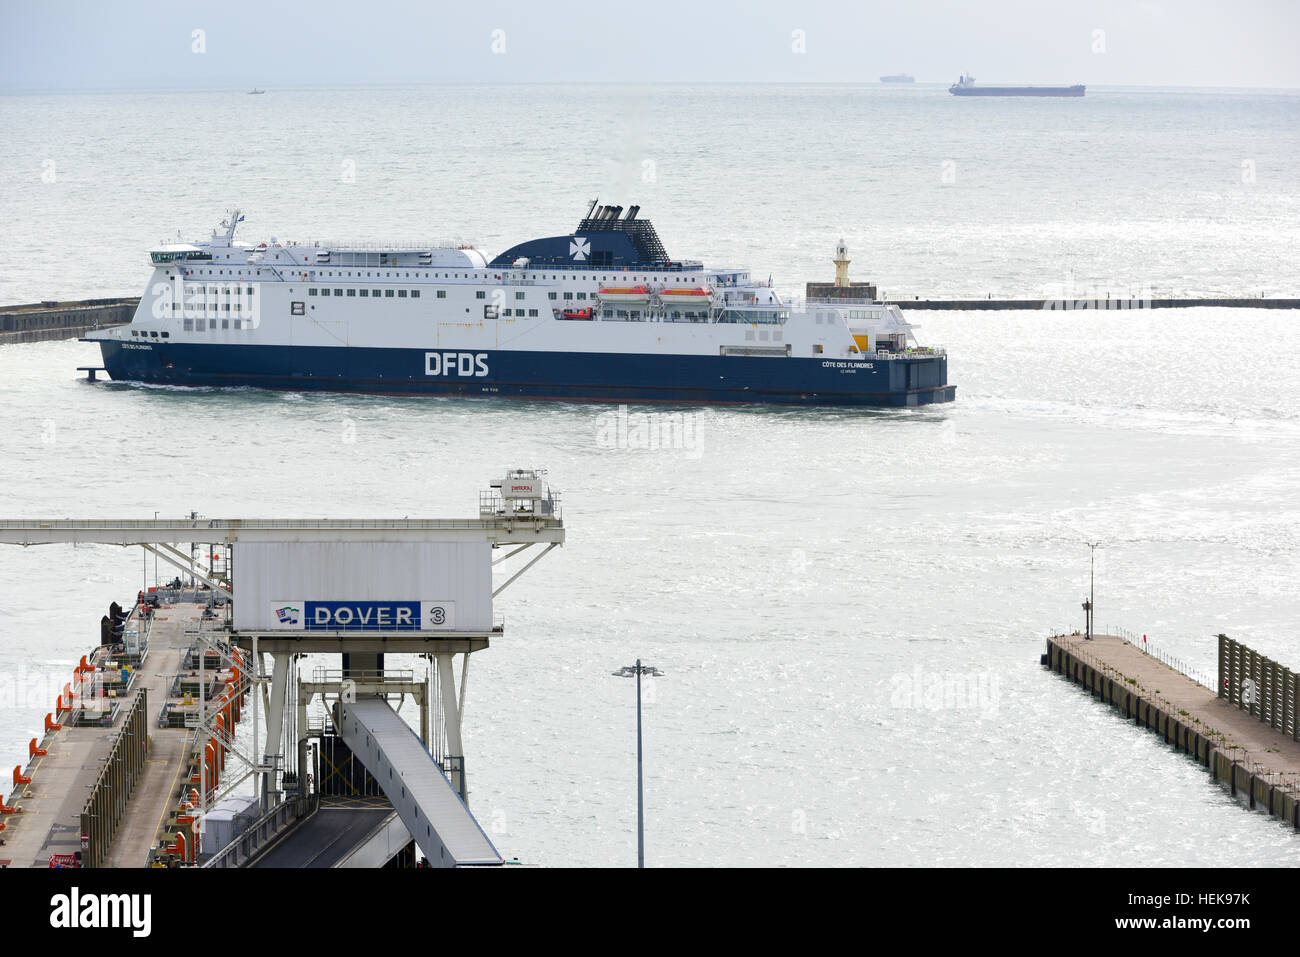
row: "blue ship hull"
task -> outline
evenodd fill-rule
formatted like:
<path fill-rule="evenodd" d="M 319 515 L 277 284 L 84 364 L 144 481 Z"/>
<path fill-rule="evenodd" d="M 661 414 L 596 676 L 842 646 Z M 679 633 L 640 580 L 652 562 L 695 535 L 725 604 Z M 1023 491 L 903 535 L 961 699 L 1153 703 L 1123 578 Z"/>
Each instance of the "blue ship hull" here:
<path fill-rule="evenodd" d="M 912 406 L 955 400 L 955 387 L 947 384 L 947 359 L 943 355 L 885 359 L 837 359 L 737 356 L 666 356 L 623 354 L 496 351 L 471 352 L 349 347 L 259 346 L 100 341 L 105 367 L 111 379 L 190 387 L 255 387 L 282 390 L 442 396 L 503 396 L 545 399 L 723 404 L 736 403 L 772 403 L 802 405 Z"/>

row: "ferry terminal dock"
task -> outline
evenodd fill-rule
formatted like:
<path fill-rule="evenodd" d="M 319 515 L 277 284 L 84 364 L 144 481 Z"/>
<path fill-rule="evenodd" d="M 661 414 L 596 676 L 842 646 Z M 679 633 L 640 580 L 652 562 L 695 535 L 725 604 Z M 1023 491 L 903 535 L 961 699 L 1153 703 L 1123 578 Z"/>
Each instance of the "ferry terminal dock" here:
<path fill-rule="evenodd" d="M 565 540 L 557 496 L 536 470 L 514 469 L 480 493 L 478 517 L 455 519 L 198 519 L 0 519 L 0 545 L 93 544 L 139 546 L 184 573 L 170 585 L 145 586 L 128 609 L 115 604 L 101 620 L 100 643 L 81 657 L 28 746 L 28 760 L 14 767 L 9 797 L 0 796 L 0 868 L 262 867 L 393 867 L 430 866 L 499 866 L 506 862 L 470 810 L 461 722 L 469 655 L 504 633 L 504 619 L 493 611 L 493 599 Z M 306 654 L 342 655 L 342 669 L 316 666 L 307 678 L 297 662 Z M 384 666 L 386 654 L 419 654 L 425 670 Z M 413 725 L 395 710 L 408 700 L 419 710 Z M 494 583 L 493 568 L 509 560 L 514 574 Z"/>

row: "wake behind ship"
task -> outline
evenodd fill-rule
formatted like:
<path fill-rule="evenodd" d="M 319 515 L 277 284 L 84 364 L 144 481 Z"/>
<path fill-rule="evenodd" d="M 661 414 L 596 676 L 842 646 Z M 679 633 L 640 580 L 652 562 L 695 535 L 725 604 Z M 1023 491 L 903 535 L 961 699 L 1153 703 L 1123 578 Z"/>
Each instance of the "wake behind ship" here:
<path fill-rule="evenodd" d="M 838 281 L 828 294 L 788 302 L 743 268 L 706 268 L 700 261 L 671 258 L 640 208 L 593 204 L 574 232 L 520 243 L 492 259 L 465 243 L 236 243 L 237 210 L 206 241 L 162 243 L 150 252 L 154 272 L 131 324 L 86 337 L 99 343 L 110 378 L 156 384 L 451 396 L 506 396 L 573 400 L 910 406 L 954 400 L 943 349 L 920 347 L 898 307 L 855 294 L 865 285 Z"/>

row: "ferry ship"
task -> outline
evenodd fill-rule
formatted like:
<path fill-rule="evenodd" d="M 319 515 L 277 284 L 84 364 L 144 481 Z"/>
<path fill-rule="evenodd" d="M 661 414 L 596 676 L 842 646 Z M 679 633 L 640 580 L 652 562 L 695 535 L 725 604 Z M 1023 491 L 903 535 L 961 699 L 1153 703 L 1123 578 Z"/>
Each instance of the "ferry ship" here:
<path fill-rule="evenodd" d="M 244 218 L 237 209 L 204 241 L 166 241 L 149 251 L 154 272 L 130 324 L 87 336 L 101 347 L 105 371 L 113 380 L 195 387 L 235 387 L 450 396 L 506 396 L 568 400 L 912 406 L 954 400 L 944 349 L 921 347 L 898 308 L 870 297 L 837 295 L 786 300 L 744 268 L 706 268 L 701 261 L 672 258 L 639 207 L 599 206 L 595 200 L 572 233 L 525 241 L 492 258 L 468 243 L 235 242 L 235 231 Z M 859 291 L 845 276 L 840 295 Z"/>

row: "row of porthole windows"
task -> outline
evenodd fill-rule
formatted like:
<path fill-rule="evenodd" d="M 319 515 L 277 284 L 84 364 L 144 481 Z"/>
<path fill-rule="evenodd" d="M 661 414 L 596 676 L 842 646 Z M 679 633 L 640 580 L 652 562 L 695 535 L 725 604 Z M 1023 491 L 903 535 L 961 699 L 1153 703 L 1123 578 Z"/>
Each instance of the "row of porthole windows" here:
<path fill-rule="evenodd" d="M 696 283 L 702 281 L 701 277 L 695 276 L 679 276 L 671 277 L 645 276 L 616 275 L 612 278 L 616 281 L 636 281 L 643 282 L 650 281 L 657 282 Z M 603 275 L 598 277 L 594 275 L 566 275 L 564 279 L 584 279 L 594 282 L 598 281 L 603 282 L 611 280 L 609 275 Z M 539 275 L 524 273 L 522 278 L 544 281 L 548 278 L 545 274 Z M 738 281 L 744 281 L 748 279 L 747 273 L 738 277 Z M 556 275 L 551 275 L 550 279 L 557 282 L 560 277 Z"/>
<path fill-rule="evenodd" d="M 381 275 L 388 278 L 398 277 L 403 278 L 481 278 L 467 274 L 434 274 L 417 272 L 413 274 L 409 272 L 401 273 L 385 272 Z M 211 269 L 197 269 L 190 271 L 195 275 L 237 275 L 239 270 Z M 309 270 L 315 275 L 324 275 L 341 277 L 354 277 L 353 271 L 332 271 Z M 381 273 L 366 271 L 365 277 L 379 278 Z M 362 278 L 362 272 L 358 269 L 355 273 L 356 278 Z"/>
<path fill-rule="evenodd" d="M 638 276 L 614 275 L 614 281 L 642 281 L 692 283 L 701 281 L 699 277 L 691 276 L 666 277 L 652 276 Z M 462 278 L 469 279 L 482 278 L 482 274 L 420 273 L 396 273 L 400 278 Z M 237 275 L 237 270 L 213 269 L 191 270 L 196 275 Z M 610 277 L 606 274 L 599 277 L 592 276 L 566 276 L 565 279 L 586 279 L 591 282 L 602 281 L 609 281 Z M 353 271 L 331 270 L 323 274 L 333 277 L 353 277 Z M 524 273 L 524 278 L 545 280 L 547 276 Z M 379 278 L 381 273 L 366 271 L 365 276 Z M 385 278 L 393 278 L 396 275 L 390 271 L 382 274 Z M 737 281 L 744 281 L 749 278 L 747 274 L 737 277 Z M 559 275 L 550 275 L 551 281 L 559 281 Z M 363 275 L 358 269 L 355 273 L 357 279 Z"/>
<path fill-rule="evenodd" d="M 420 273 L 416 272 L 413 278 L 462 278 L 469 279 L 482 278 L 481 274 Z M 614 281 L 662 281 L 659 276 L 624 276 L 614 275 Z M 670 277 L 664 276 L 662 282 L 695 283 L 702 280 L 698 277 L 692 276 L 680 277 Z M 238 270 L 205 270 L 192 270 L 193 274 L 216 275 L 236 275 Z M 589 277 L 583 276 L 566 276 L 565 279 L 586 279 L 592 282 L 606 282 L 611 278 L 607 275 L 603 275 L 598 278 L 593 275 Z M 352 277 L 354 272 L 338 270 L 337 276 L 341 278 L 345 276 Z M 525 278 L 546 280 L 546 275 L 537 276 L 525 273 Z M 748 281 L 748 274 L 742 274 L 736 278 L 737 282 Z M 398 273 L 399 277 L 412 278 L 412 272 Z M 386 272 L 382 275 L 390 279 L 395 275 L 391 272 Z M 328 271 L 324 274 L 332 277 L 336 275 L 335 271 Z M 551 281 L 559 281 L 559 275 L 551 275 Z M 368 270 L 364 276 L 371 277 L 372 273 Z M 359 269 L 356 273 L 357 278 L 362 277 Z M 378 278 L 380 274 L 375 272 L 373 277 Z"/>
<path fill-rule="evenodd" d="M 182 330 L 188 332 L 216 331 L 220 322 L 220 329 L 227 330 L 233 329 L 240 330 L 246 326 L 252 328 L 252 320 L 226 319 L 183 318 Z M 131 329 L 131 337 L 169 339 L 171 334 L 167 331 L 145 330 L 139 330 Z"/>
<path fill-rule="evenodd" d="M 635 276 L 617 275 L 613 278 L 617 281 L 657 281 L 683 283 L 691 283 L 701 281 L 698 276 L 668 276 L 660 277 L 656 275 Z M 481 273 L 422 273 L 417 271 L 413 274 L 409 272 L 400 272 L 395 275 L 406 278 L 427 278 L 481 278 Z M 587 279 L 591 281 L 609 281 L 609 275 L 603 275 L 598 278 L 594 275 L 589 276 L 566 276 L 565 278 Z M 350 277 L 354 275 L 353 271 L 329 270 L 324 273 L 329 276 Z M 546 274 L 538 274 L 525 271 L 522 278 L 533 280 L 546 280 Z M 377 276 L 381 273 L 366 271 L 365 277 Z M 743 281 L 748 279 L 748 274 L 740 274 L 736 279 Z M 549 276 L 552 281 L 559 281 L 559 275 L 553 274 Z M 394 276 L 393 272 L 386 272 L 382 275 L 390 278 Z M 355 277 L 361 277 L 361 270 L 356 270 Z"/>
<path fill-rule="evenodd" d="M 331 296 L 342 297 L 346 295 L 350 297 L 396 298 L 420 298 L 422 290 L 414 289 L 410 290 L 404 289 L 374 289 L 349 287 L 345 288 L 308 287 L 308 296 Z M 445 290 L 436 290 L 436 298 L 446 298 Z"/>
<path fill-rule="evenodd" d="M 468 274 L 433 273 L 435 274 L 417 272 L 413 274 L 409 272 L 402 273 L 384 272 L 382 276 L 388 278 L 468 278 L 475 278 Z M 354 277 L 354 271 L 332 271 L 308 270 L 315 275 L 326 275 L 332 277 Z M 381 273 L 368 271 L 363 274 L 367 277 L 381 278 Z M 361 278 L 362 274 L 359 269 L 355 273 L 355 278 Z"/>
<path fill-rule="evenodd" d="M 197 301 L 191 301 L 183 304 L 174 302 L 170 304 L 170 311 L 174 312 L 181 311 L 193 313 L 197 312 L 242 311 L 252 308 L 250 304 L 236 302 L 232 311 L 232 304 L 228 302 L 224 303 Z"/>
<path fill-rule="evenodd" d="M 191 332 L 216 331 L 220 322 L 220 329 L 227 330 L 233 329 L 240 330 L 246 326 L 251 329 L 253 325 L 252 320 L 226 319 L 183 318 L 182 331 Z M 147 338 L 170 338 L 169 331 L 137 330 L 132 329 L 130 334 L 134 337 Z"/>
<path fill-rule="evenodd" d="M 224 319 L 184 318 L 182 327 L 183 331 L 190 332 L 218 331 L 218 321 L 222 330 L 241 330 L 246 326 L 251 329 L 253 325 L 252 320 L 230 319 Z"/>
<path fill-rule="evenodd" d="M 215 285 L 211 287 L 199 284 L 185 283 L 183 287 L 183 294 L 189 296 L 197 294 L 208 295 L 232 295 L 232 289 L 230 285 Z M 244 293 L 251 297 L 255 295 L 255 287 L 244 288 Z M 233 292 L 238 295 L 240 290 L 236 287 Z"/>

